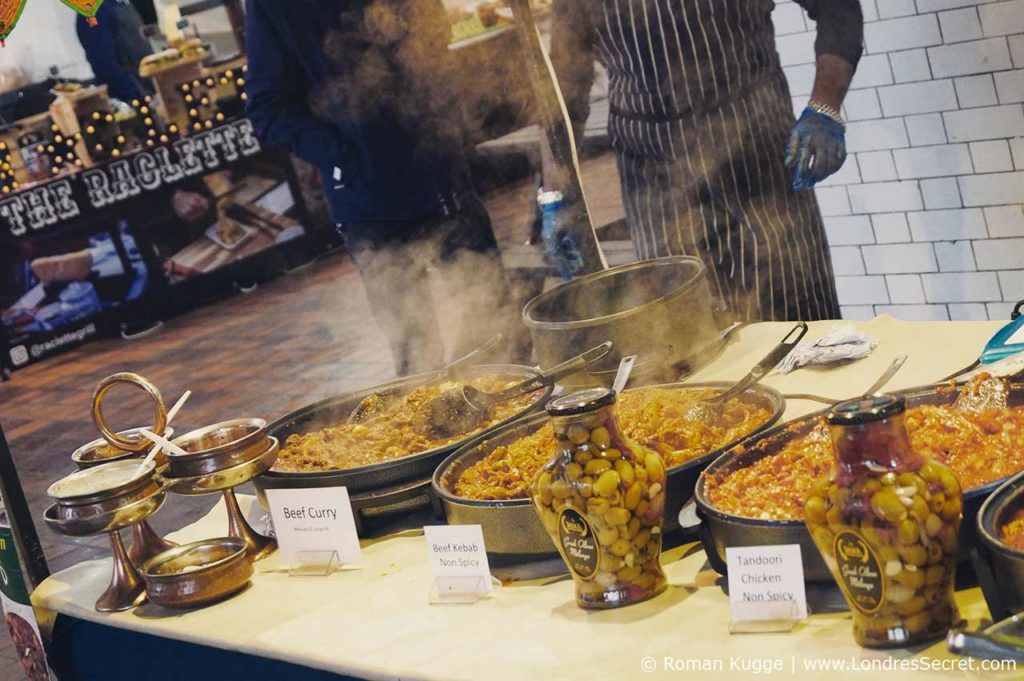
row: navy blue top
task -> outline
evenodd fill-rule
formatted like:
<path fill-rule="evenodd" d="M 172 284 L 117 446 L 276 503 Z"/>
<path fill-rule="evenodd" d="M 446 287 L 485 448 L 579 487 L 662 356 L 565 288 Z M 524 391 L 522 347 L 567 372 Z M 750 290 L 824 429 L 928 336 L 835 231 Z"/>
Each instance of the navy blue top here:
<path fill-rule="evenodd" d="M 95 15 L 97 24 L 91 27 L 84 16 L 79 15 L 76 20 L 76 32 L 97 82 L 108 85 L 108 94 L 125 102 L 140 97 L 151 90 L 137 74 L 140 60 L 153 52 L 142 32 L 142 21 L 137 11 L 128 0 L 109 0 L 99 7 Z"/>
<path fill-rule="evenodd" d="M 320 170 L 332 214 L 336 221 L 352 224 L 376 223 L 378 230 L 395 229 L 394 222 L 423 219 L 440 213 L 448 192 L 455 190 L 453 174 L 462 166 L 461 150 L 433 142 L 416 110 L 408 111 L 415 98 L 390 80 L 393 64 L 371 77 L 365 73 L 368 49 L 381 63 L 402 50 L 402 43 L 374 44 L 364 37 L 362 10 L 367 4 L 353 0 L 247 0 L 246 28 L 248 57 L 247 112 L 260 138 L 267 144 L 284 144 Z M 445 39 L 430 46 L 441 61 L 447 57 Z M 432 84 L 435 74 L 426 73 Z M 342 14 L 350 19 L 342 25 Z"/>

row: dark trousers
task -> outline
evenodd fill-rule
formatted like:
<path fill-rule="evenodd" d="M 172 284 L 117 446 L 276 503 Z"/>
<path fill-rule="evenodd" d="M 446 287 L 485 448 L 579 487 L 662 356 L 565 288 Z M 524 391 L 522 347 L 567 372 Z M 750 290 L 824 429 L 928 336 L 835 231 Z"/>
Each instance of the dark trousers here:
<path fill-rule="evenodd" d="M 454 319 L 457 334 L 452 358 L 466 354 L 496 333 L 504 333 L 504 359 L 511 361 L 528 359 L 528 335 L 513 301 L 488 214 L 476 194 L 461 194 L 452 202 L 451 215 L 428 218 L 418 222 L 339 225 L 351 257 L 357 266 L 376 321 L 388 338 L 398 376 L 414 374 L 442 367 L 445 360 L 443 338 L 429 276 L 431 269 L 440 274 L 454 309 L 446 316 Z"/>

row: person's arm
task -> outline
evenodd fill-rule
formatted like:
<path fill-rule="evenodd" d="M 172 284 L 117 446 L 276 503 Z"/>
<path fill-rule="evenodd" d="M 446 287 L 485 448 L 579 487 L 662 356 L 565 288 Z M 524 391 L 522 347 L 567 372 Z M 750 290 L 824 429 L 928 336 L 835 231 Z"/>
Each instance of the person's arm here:
<path fill-rule="evenodd" d="M 593 45 L 595 36 L 592 23 L 587 16 L 581 0 L 554 0 L 552 7 L 550 57 L 569 117 L 577 147 L 582 143 L 584 127 L 590 112 L 590 95 L 594 80 L 594 60 Z M 565 179 L 560 177 L 547 140 L 542 136 L 541 152 L 544 187 L 551 189 L 561 189 Z"/>
<path fill-rule="evenodd" d="M 859 0 L 795 0 L 805 8 L 809 17 L 817 23 L 815 44 L 816 62 L 816 75 L 810 101 L 823 103 L 837 110 L 841 107 L 863 50 L 863 17 Z"/>
<path fill-rule="evenodd" d="M 246 112 L 260 140 L 269 145 L 281 144 L 287 146 L 298 156 L 328 173 L 335 167 L 341 167 L 347 159 L 351 166 L 352 155 L 349 145 L 345 144 L 338 129 L 314 116 L 308 103 L 309 91 L 305 78 L 300 74 L 293 58 L 263 5 L 255 0 L 246 0 L 246 39 L 248 50 L 248 71 L 246 85 Z"/>
<path fill-rule="evenodd" d="M 817 183 L 839 170 L 846 158 L 845 139 L 845 126 L 840 115 L 840 110 L 863 50 L 863 17 L 859 0 L 796 0 L 818 24 L 815 43 L 816 72 L 810 100 L 789 138 L 785 162 L 793 171 L 793 190 L 811 189 Z"/>
<path fill-rule="evenodd" d="M 105 12 L 102 6 L 97 15 L 97 25 L 89 26 L 85 18 L 80 16 L 76 20 L 76 31 L 95 78 L 99 82 L 107 85 L 110 96 L 126 102 L 143 95 L 138 83 L 122 66 L 117 58 L 116 35 L 117 26 L 115 12 Z"/>

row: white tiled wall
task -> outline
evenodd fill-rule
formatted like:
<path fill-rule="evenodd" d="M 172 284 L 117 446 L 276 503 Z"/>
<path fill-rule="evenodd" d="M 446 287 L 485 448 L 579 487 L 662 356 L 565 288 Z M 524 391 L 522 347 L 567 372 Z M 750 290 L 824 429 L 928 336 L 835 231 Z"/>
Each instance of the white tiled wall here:
<path fill-rule="evenodd" d="M 861 0 L 865 18 L 865 53 L 844 106 L 849 157 L 845 167 L 816 190 L 831 246 L 843 316 L 862 319 L 886 312 L 905 319 L 1005 319 L 1014 301 L 1024 298 L 1024 60 L 1024 0 Z M 803 109 L 814 79 L 813 24 L 792 1 L 779 0 L 774 14 L 779 52 L 789 80 L 797 113 Z"/>

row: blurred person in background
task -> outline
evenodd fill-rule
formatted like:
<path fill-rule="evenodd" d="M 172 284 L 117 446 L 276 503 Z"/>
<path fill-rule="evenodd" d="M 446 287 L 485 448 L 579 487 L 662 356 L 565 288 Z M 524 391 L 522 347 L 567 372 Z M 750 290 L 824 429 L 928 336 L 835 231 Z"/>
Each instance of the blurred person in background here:
<path fill-rule="evenodd" d="M 796 0 L 817 24 L 815 81 L 809 102 L 796 122 L 789 90 L 775 47 L 771 0 L 553 0 L 551 56 L 574 129 L 581 132 L 588 115 L 595 56 L 609 73 L 609 132 L 617 159 L 627 219 L 640 259 L 692 254 L 703 259 L 713 291 L 738 320 L 792 320 L 839 319 L 840 313 L 824 226 L 812 187 L 839 169 L 845 160 L 845 127 L 839 112 L 862 52 L 863 20 L 859 0 Z M 560 189 L 558 171 L 545 153 L 545 186 Z"/>
<path fill-rule="evenodd" d="M 249 61 L 247 112 L 259 135 L 266 144 L 284 144 L 320 170 L 332 215 L 360 274 L 377 322 L 388 337 L 399 376 L 438 368 L 444 361 L 442 337 L 428 280 L 428 269 L 439 269 L 460 316 L 455 356 L 469 350 L 498 331 L 504 332 L 512 359 L 526 359 L 525 330 L 514 307 L 487 211 L 470 182 L 467 158 L 472 149 L 465 139 L 456 93 L 450 92 L 449 23 L 439 0 L 247 0 L 246 27 Z"/>
<path fill-rule="evenodd" d="M 138 68 L 141 60 L 152 53 L 151 45 L 143 33 L 143 21 L 139 12 L 130 0 L 106 0 L 100 7 L 95 16 L 97 23 L 91 27 L 84 16 L 78 15 L 76 21 L 76 31 L 97 83 L 107 85 L 109 95 L 125 102 L 140 98 L 152 92 L 149 82 L 138 75 Z"/>

